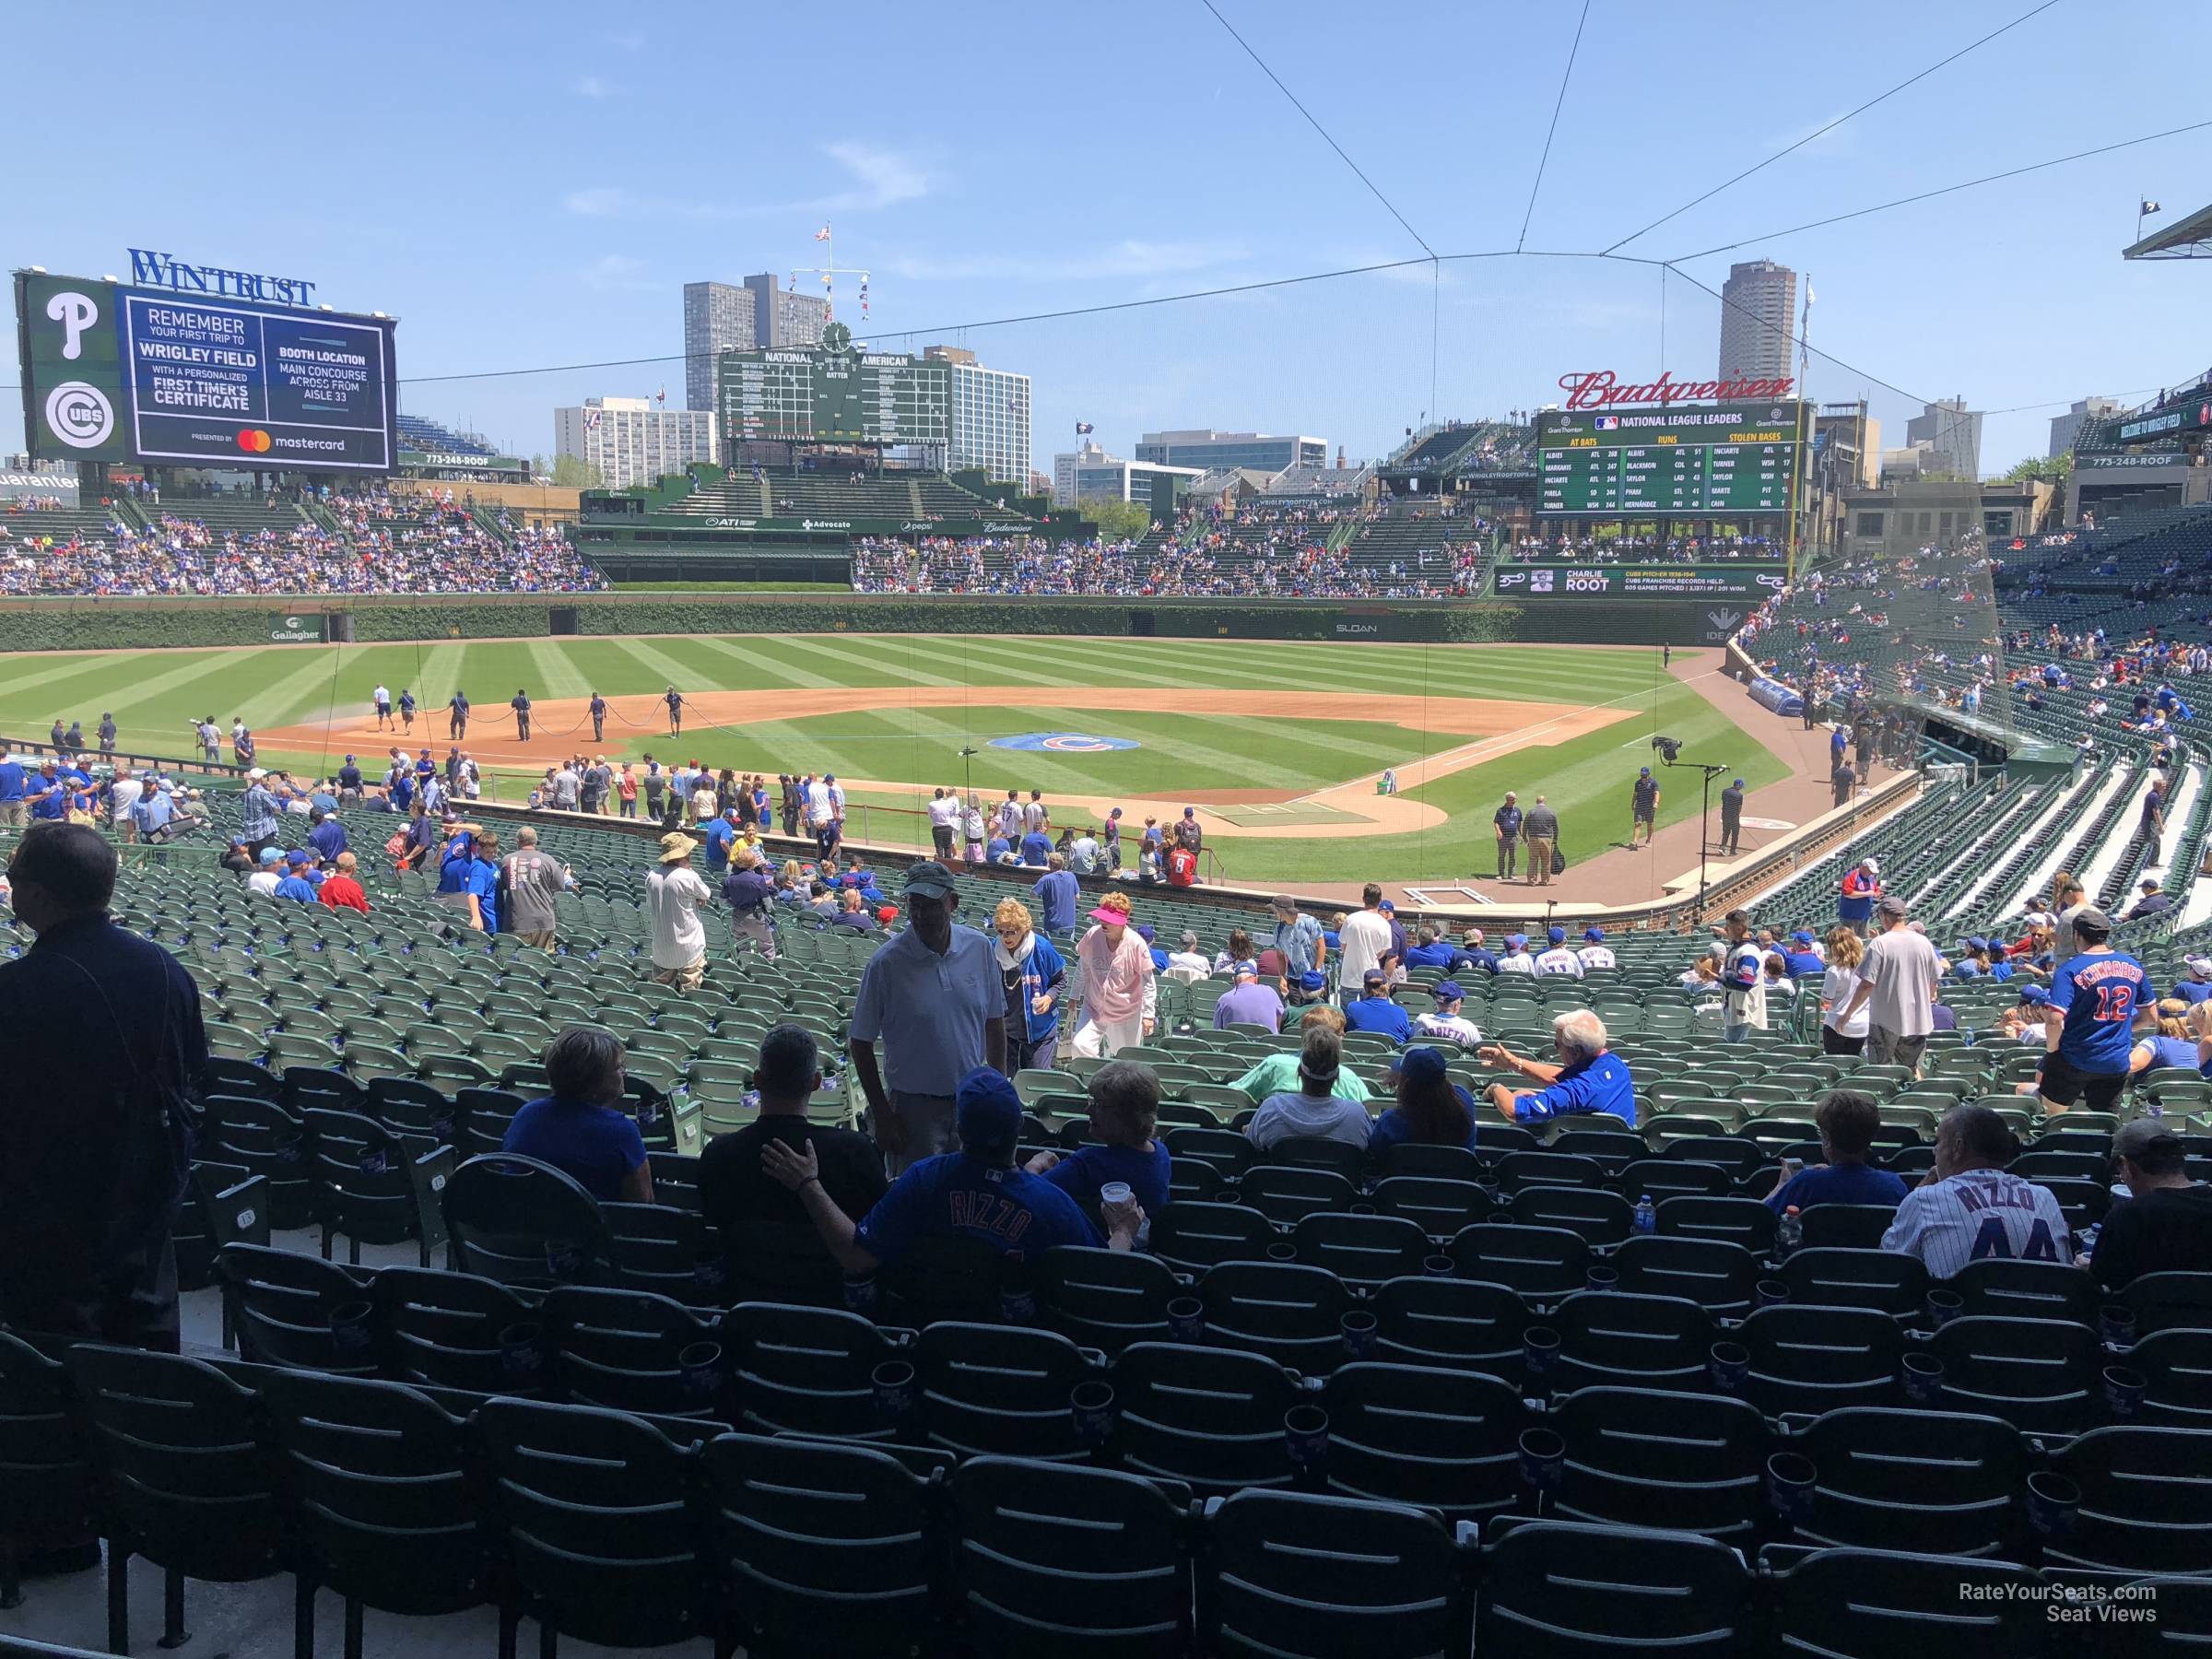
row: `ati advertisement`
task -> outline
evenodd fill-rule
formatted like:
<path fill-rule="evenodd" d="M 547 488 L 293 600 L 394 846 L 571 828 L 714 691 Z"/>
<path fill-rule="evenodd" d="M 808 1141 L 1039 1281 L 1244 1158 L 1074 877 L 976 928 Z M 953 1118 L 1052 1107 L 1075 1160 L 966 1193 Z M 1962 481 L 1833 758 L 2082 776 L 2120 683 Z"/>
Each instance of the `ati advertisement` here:
<path fill-rule="evenodd" d="M 1723 598 L 1757 606 L 1781 589 L 1786 581 L 1782 564 L 1738 563 L 1723 565 L 1662 564 L 1628 564 L 1508 565 L 1498 570 L 1494 592 L 1500 599 L 1637 598 Z"/>

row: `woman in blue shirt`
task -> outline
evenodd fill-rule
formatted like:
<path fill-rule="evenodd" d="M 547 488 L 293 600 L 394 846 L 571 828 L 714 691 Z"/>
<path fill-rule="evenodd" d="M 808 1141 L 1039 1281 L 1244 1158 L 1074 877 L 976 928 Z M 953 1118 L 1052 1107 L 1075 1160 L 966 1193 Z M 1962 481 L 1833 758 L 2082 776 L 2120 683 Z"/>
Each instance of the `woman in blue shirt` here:
<path fill-rule="evenodd" d="M 2212 1070 L 2201 1058 L 2202 1047 L 2186 1022 L 2189 1005 L 2180 998 L 2167 998 L 2156 1005 L 2155 1023 L 2139 1037 L 2131 1053 L 2130 1072 L 2136 1074 L 2158 1068 L 2197 1070 L 2212 1077 Z"/>
<path fill-rule="evenodd" d="M 1830 1089 L 1813 1114 L 1827 1162 L 1792 1173 L 1787 1163 L 1765 1204 L 1778 1215 L 1793 1207 L 1802 1212 L 1818 1202 L 1894 1206 L 1902 1202 L 1908 1190 L 1901 1177 L 1873 1167 L 1865 1160 L 1880 1125 L 1878 1106 L 1871 1097 L 1853 1089 Z"/>
<path fill-rule="evenodd" d="M 1397 1102 L 1375 1121 L 1369 1147 L 1377 1149 L 1402 1143 L 1476 1147 L 1476 1132 L 1467 1098 L 1448 1077 L 1446 1055 L 1437 1048 L 1420 1044 L 1406 1050 L 1397 1063 Z"/>
<path fill-rule="evenodd" d="M 1100 1068 L 1088 1083 L 1090 1135 L 1098 1142 L 1064 1156 L 1049 1150 L 1037 1153 L 1025 1167 L 1069 1194 L 1103 1233 L 1109 1227 L 1102 1215 L 1101 1188 L 1112 1182 L 1125 1182 L 1147 1218 L 1156 1217 L 1170 1200 L 1171 1158 L 1165 1144 L 1154 1137 L 1162 1087 L 1152 1068 L 1138 1062 L 1115 1060 Z"/>
<path fill-rule="evenodd" d="M 551 1165 L 576 1179 L 596 1200 L 653 1203 L 651 1171 L 638 1126 L 621 1107 L 626 1089 L 622 1043 L 611 1033 L 600 1028 L 569 1027 L 561 1031 L 545 1052 L 545 1064 L 551 1094 L 525 1104 L 512 1120 L 502 1141 L 502 1150 Z"/>

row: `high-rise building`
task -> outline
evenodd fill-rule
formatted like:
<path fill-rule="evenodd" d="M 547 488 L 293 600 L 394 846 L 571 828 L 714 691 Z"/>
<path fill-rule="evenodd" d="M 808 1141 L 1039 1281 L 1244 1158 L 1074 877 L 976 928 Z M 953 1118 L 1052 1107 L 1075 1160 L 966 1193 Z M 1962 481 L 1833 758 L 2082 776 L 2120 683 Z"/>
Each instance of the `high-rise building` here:
<path fill-rule="evenodd" d="M 1815 439 L 1819 468 L 1818 482 L 1830 492 L 1853 488 L 1873 488 L 1878 486 L 1882 466 L 1881 421 L 1870 414 L 1866 399 L 1819 406 L 1815 417 Z"/>
<path fill-rule="evenodd" d="M 715 415 L 710 410 L 656 409 L 652 400 L 641 398 L 598 398 L 556 410 L 556 455 L 576 457 L 597 470 L 603 487 L 616 489 L 652 485 L 663 477 L 681 472 L 688 462 L 715 460 Z"/>
<path fill-rule="evenodd" d="M 1325 465 L 1329 449 L 1325 439 L 1302 435 L 1279 436 L 1250 432 L 1222 432 L 1207 429 L 1143 433 L 1135 448 L 1135 460 L 1155 465 L 1206 469 L 1219 467 L 1246 468 L 1274 473 L 1297 465 Z"/>
<path fill-rule="evenodd" d="M 2050 419 L 2048 456 L 2055 458 L 2075 449 L 2084 425 L 2110 418 L 2122 411 L 2123 404 L 2116 398 L 2093 394 L 2073 404 L 2067 412 Z"/>
<path fill-rule="evenodd" d="M 683 288 L 687 409 L 713 411 L 715 405 L 714 367 L 718 351 L 730 347 L 753 348 L 756 344 L 756 296 L 747 287 L 711 281 L 688 282 Z"/>
<path fill-rule="evenodd" d="M 1921 415 L 1908 418 L 1905 435 L 1908 445 L 1928 444 L 1929 454 L 1921 470 L 1965 481 L 1979 479 L 1983 413 L 1967 409 L 1962 397 L 1928 403 Z"/>
<path fill-rule="evenodd" d="M 824 298 L 778 288 L 773 275 L 764 273 L 747 277 L 739 284 L 705 281 L 687 283 L 683 290 L 687 407 L 706 412 L 715 408 L 714 370 L 718 352 L 725 348 L 758 349 L 818 345 L 828 318 L 829 303 Z"/>
<path fill-rule="evenodd" d="M 755 348 L 769 349 L 818 345 L 830 316 L 828 298 L 778 288 L 773 275 L 764 273 L 746 277 L 743 284 L 754 297 Z"/>
<path fill-rule="evenodd" d="M 1053 505 L 1069 508 L 1083 500 L 1149 500 L 1153 478 L 1163 476 L 1195 479 L 1203 475 L 1203 468 L 1164 465 L 1113 457 L 1096 442 L 1086 442 L 1077 451 L 1054 455 Z"/>
<path fill-rule="evenodd" d="M 1031 469 L 1031 383 L 1028 375 L 981 366 L 973 350 L 934 344 L 924 348 L 923 360 L 946 364 L 948 370 L 950 433 L 947 462 L 947 471 L 981 467 L 991 481 L 1023 484 Z"/>
<path fill-rule="evenodd" d="M 1718 369 L 1718 379 L 1779 379 L 1794 377 L 1798 274 L 1770 260 L 1734 264 L 1724 285 Z"/>

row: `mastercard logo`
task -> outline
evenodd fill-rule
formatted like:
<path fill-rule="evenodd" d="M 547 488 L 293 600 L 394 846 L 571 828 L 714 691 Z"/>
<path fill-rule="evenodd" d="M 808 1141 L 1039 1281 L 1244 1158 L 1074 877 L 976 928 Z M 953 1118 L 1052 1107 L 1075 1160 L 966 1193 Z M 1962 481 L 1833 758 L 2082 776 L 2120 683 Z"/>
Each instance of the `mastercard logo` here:
<path fill-rule="evenodd" d="M 272 438 L 265 429 L 240 429 L 236 435 L 236 441 L 241 451 L 250 453 L 265 453 L 272 448 Z"/>

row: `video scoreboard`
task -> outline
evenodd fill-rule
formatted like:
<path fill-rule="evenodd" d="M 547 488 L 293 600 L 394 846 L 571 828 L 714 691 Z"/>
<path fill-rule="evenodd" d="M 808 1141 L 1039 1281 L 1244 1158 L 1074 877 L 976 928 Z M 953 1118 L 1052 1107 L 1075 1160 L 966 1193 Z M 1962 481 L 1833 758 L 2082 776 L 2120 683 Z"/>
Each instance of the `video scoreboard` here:
<path fill-rule="evenodd" d="M 718 365 L 718 402 L 722 432 L 730 444 L 754 441 L 849 442 L 875 445 L 946 445 L 950 432 L 950 371 L 947 365 L 900 354 L 869 351 L 854 345 L 842 324 L 831 323 L 819 347 L 723 351 Z"/>
<path fill-rule="evenodd" d="M 21 270 L 14 277 L 27 436 L 34 458 L 105 462 L 148 462 L 309 472 L 390 473 L 396 464 L 397 387 L 393 319 L 226 297 L 207 297 Z"/>
<path fill-rule="evenodd" d="M 1790 511 L 1792 488 L 1801 476 L 1801 448 L 1806 441 L 1807 405 L 1794 400 L 1770 403 L 1705 406 L 1601 413 L 1546 411 L 1538 418 L 1538 515 L 1616 518 L 1780 515 Z"/>

